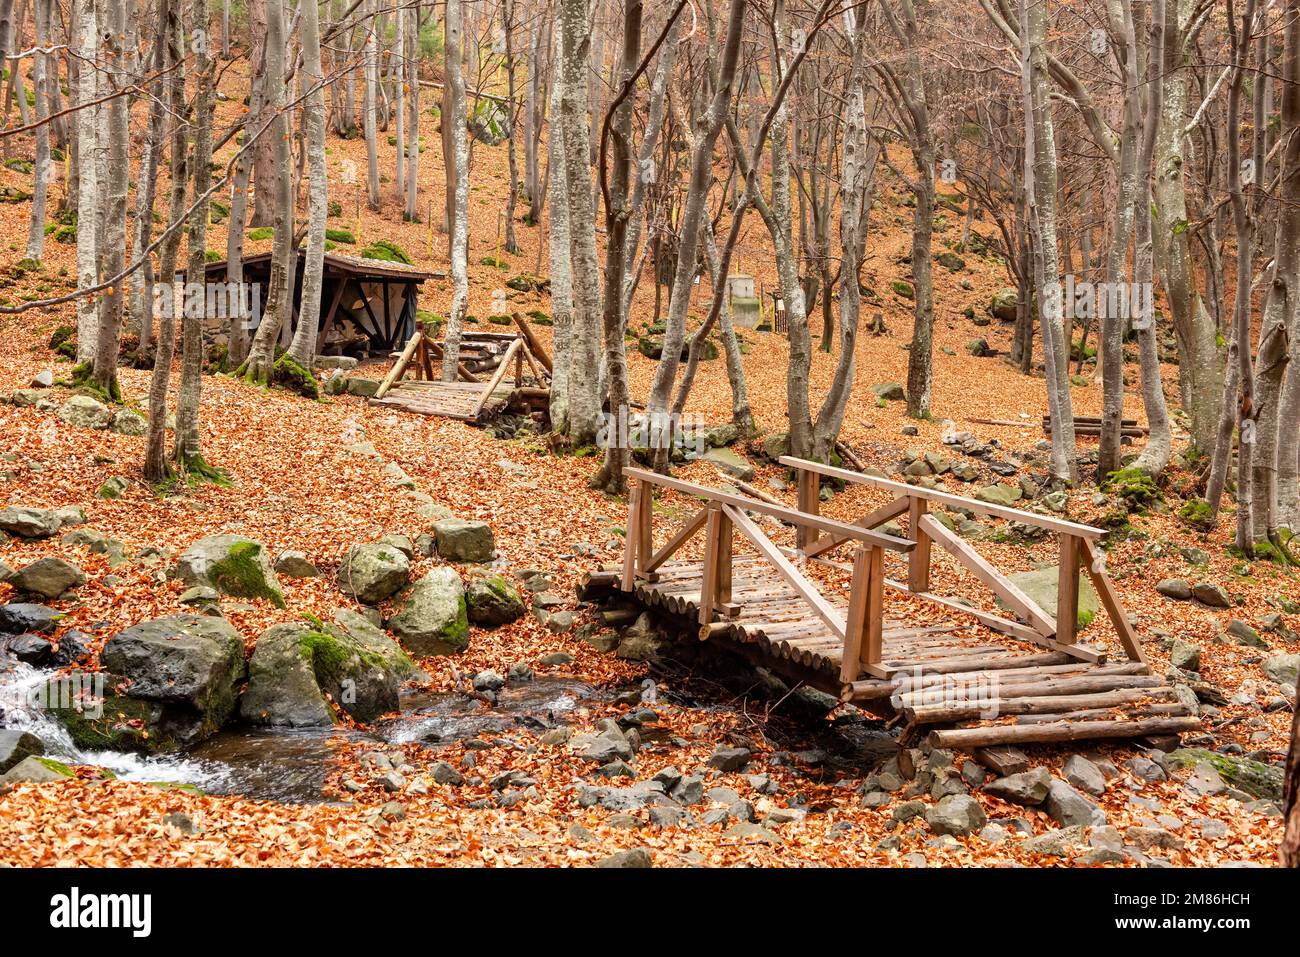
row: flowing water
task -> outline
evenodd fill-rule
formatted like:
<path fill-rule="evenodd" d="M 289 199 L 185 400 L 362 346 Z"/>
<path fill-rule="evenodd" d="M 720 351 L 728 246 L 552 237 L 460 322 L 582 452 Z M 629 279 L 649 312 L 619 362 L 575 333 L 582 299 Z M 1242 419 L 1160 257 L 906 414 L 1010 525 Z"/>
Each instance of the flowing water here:
<path fill-rule="evenodd" d="M 567 721 L 575 711 L 601 693 L 594 687 L 572 679 L 544 678 L 500 689 L 495 708 L 457 694 L 403 693 L 400 715 L 373 723 L 367 730 L 335 729 L 280 729 L 235 725 L 212 736 L 186 754 L 155 755 L 77 749 L 63 726 L 33 702 L 31 693 L 54 673 L 18 663 L 0 661 L 0 728 L 29 730 L 45 742 L 47 756 L 70 763 L 99 766 L 126 781 L 187 783 L 209 793 L 294 803 L 325 801 L 323 785 L 341 745 L 358 742 L 372 742 L 378 747 L 416 742 L 433 747 L 483 735 L 506 735 L 518 728 L 541 730 Z"/>

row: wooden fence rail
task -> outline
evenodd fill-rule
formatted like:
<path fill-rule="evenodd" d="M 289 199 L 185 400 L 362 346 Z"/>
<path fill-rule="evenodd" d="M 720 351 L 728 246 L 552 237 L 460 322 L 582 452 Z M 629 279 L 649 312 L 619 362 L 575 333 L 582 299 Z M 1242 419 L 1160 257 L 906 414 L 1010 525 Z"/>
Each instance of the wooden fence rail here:
<path fill-rule="evenodd" d="M 798 473 L 799 514 L 818 515 L 821 479 L 828 478 L 894 492 L 898 498 L 854 522 L 855 527 L 874 528 L 906 513 L 909 518 L 908 534 L 915 546 L 909 553 L 908 582 L 886 584 L 973 616 L 991 628 L 1085 661 L 1096 661 L 1098 654 L 1076 643 L 1080 571 L 1087 573 L 1129 659 L 1147 664 L 1137 636 L 1105 568 L 1104 555 L 1097 544 L 1104 530 L 1070 521 L 788 456 L 779 462 Z M 931 504 L 961 509 L 988 517 L 1009 520 L 1043 529 L 1059 538 L 1057 606 L 1050 615 L 966 542 L 927 512 Z M 1003 601 L 1021 620 L 1015 621 L 967 606 L 929 591 L 931 546 L 938 544 Z M 803 525 L 798 539 L 804 556 L 815 559 L 848 540 L 835 534 L 813 539 Z"/>

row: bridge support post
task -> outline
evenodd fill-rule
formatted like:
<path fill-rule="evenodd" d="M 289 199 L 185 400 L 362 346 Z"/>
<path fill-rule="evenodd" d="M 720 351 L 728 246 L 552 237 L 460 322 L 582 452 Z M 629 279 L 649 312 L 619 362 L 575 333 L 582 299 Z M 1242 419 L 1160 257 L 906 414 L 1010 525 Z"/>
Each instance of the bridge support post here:
<path fill-rule="evenodd" d="M 711 624 L 715 612 L 727 617 L 733 617 L 739 610 L 732 600 L 732 567 L 733 535 L 732 520 L 718 503 L 711 503 L 708 508 L 706 531 L 706 544 L 699 610 L 699 621 L 701 625 Z"/>
<path fill-rule="evenodd" d="M 930 585 L 930 565 L 931 539 L 922 526 L 921 520 L 927 513 L 927 502 L 922 497 L 910 496 L 908 504 L 909 528 L 909 537 L 916 542 L 916 547 L 908 556 L 908 586 L 910 591 L 914 593 L 928 592 Z"/>
<path fill-rule="evenodd" d="M 883 608 L 883 549 L 878 546 L 859 545 L 855 550 L 849 608 L 846 616 L 844 646 L 841 661 L 841 680 L 846 683 L 856 682 L 863 671 L 875 677 L 887 677 L 885 669 L 881 668 Z"/>
<path fill-rule="evenodd" d="M 798 511 L 813 515 L 819 514 L 820 494 L 820 476 L 816 473 L 802 468 L 798 473 Z M 799 525 L 796 530 L 797 547 L 804 552 L 816 539 L 818 535 L 816 530 L 805 525 Z"/>
<path fill-rule="evenodd" d="M 1079 542 L 1076 537 L 1068 534 L 1061 534 L 1059 542 L 1059 571 L 1056 616 L 1056 641 L 1062 644 L 1069 645 L 1076 641 L 1079 594 L 1080 554 Z"/>

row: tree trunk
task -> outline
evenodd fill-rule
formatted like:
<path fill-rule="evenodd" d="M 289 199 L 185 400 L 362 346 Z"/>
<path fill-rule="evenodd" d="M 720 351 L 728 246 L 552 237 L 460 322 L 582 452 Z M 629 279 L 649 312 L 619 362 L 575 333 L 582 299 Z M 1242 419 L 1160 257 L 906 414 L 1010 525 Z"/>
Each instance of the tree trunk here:
<path fill-rule="evenodd" d="M 266 134 L 273 143 L 279 177 L 275 182 L 274 233 L 267 301 L 248 356 L 237 374 L 257 384 L 269 385 L 274 378 L 275 348 L 285 324 L 293 320 L 293 272 L 296 266 L 296 251 L 293 244 L 293 199 L 285 73 L 286 36 L 283 0 L 266 0 L 267 23 L 265 107 L 274 118 Z"/>
<path fill-rule="evenodd" d="M 84 292 L 77 302 L 77 358 L 79 363 L 92 361 L 96 351 L 98 327 L 98 308 L 95 294 L 86 291 L 98 284 L 98 248 L 96 228 L 96 208 L 99 201 L 99 188 L 95 163 L 99 127 L 96 107 L 84 105 L 96 100 L 99 44 L 98 34 L 97 3 L 93 0 L 77 0 L 79 67 L 77 130 L 78 156 L 77 260 L 78 288 Z"/>
<path fill-rule="evenodd" d="M 105 191 L 105 230 L 102 234 L 105 278 L 119 275 L 124 270 L 127 245 L 127 224 L 126 219 L 129 160 L 129 98 L 124 95 L 112 98 L 105 107 L 108 147 L 107 182 L 100 185 Z M 104 293 L 104 308 L 98 333 L 93 370 L 94 382 L 108 396 L 116 400 L 122 397 L 116 374 L 125 301 L 123 285 L 119 280 Z M 128 0 L 110 0 L 103 9 L 107 19 L 104 28 L 106 60 L 105 67 L 114 89 L 124 89 L 132 80 L 125 72 L 125 59 L 122 41 L 129 15 Z"/>
<path fill-rule="evenodd" d="M 306 128 L 306 145 L 309 176 L 307 245 L 305 253 L 298 321 L 287 356 L 299 365 L 302 371 L 292 370 L 309 378 L 316 357 L 321 301 L 328 206 L 328 188 L 325 149 L 325 115 L 319 22 L 316 3 L 309 2 L 302 5 L 300 30 L 303 59 L 302 83 L 307 90 L 303 113 L 303 123 Z M 306 390 L 314 391 L 314 381 Z"/>
<path fill-rule="evenodd" d="M 576 446 L 592 445 L 597 439 L 601 407 L 599 384 L 601 313 L 590 156 L 590 138 L 587 108 L 590 29 L 588 0 L 560 0 L 558 16 L 562 24 L 562 54 L 559 66 L 565 77 L 559 122 L 565 151 L 574 307 L 570 339 L 570 367 L 567 428 L 569 440 Z"/>
<path fill-rule="evenodd" d="M 516 124 L 517 111 L 516 100 L 516 75 L 513 48 L 513 0 L 502 0 L 502 14 L 508 94 L 506 109 L 507 147 L 508 156 L 509 189 L 505 215 L 505 248 L 508 253 L 518 256 L 519 250 L 515 234 L 514 215 L 519 196 L 519 179 L 516 145 L 517 141 Z"/>
<path fill-rule="evenodd" d="M 243 290 L 243 254 L 248 206 L 249 185 L 253 168 L 254 152 L 251 148 L 241 154 L 237 161 L 233 176 L 226 252 L 227 260 L 226 280 L 231 288 Z M 259 59 L 254 61 L 250 78 L 249 109 L 246 115 L 245 142 L 262 129 L 266 82 L 265 44 L 257 53 Z M 228 333 L 228 360 L 236 367 L 242 364 L 248 353 L 250 315 L 242 308 L 243 296 L 241 291 L 241 306 L 231 317 Z M 268 128 L 263 137 L 272 135 Z"/>
<path fill-rule="evenodd" d="M 465 80 L 461 62 L 462 18 L 462 0 L 447 0 L 445 19 L 446 81 L 448 102 L 443 114 L 444 130 L 449 122 L 453 152 L 446 160 L 448 169 L 456 171 L 454 179 L 448 178 L 449 187 L 454 181 L 454 208 L 452 212 L 450 254 L 453 285 L 453 296 L 446 335 L 441 376 L 444 383 L 456 380 L 462 326 L 468 303 L 468 212 L 469 168 L 466 116 Z"/>
<path fill-rule="evenodd" d="M 623 97 L 610 118 L 609 142 L 599 142 L 599 162 L 606 163 L 605 148 L 612 146 L 611 172 L 605 218 L 607 236 L 602 321 L 608 382 L 608 407 L 611 421 L 617 422 L 630 415 L 630 401 L 626 362 L 621 293 L 627 264 L 626 247 L 631 177 L 632 98 L 630 94 Z M 640 63 L 643 5 L 641 0 L 624 0 L 622 59 L 619 74 L 619 91 L 625 91 Z M 627 490 L 623 473 L 630 452 L 616 431 L 606 428 L 605 463 L 592 484 L 610 494 L 621 495 Z"/>
<path fill-rule="evenodd" d="M 149 392 L 149 418 L 143 474 L 150 483 L 163 482 L 171 472 L 166 455 L 167 398 L 175 349 L 175 318 L 178 298 L 173 284 L 181 238 L 179 227 L 165 237 L 159 252 L 159 271 L 163 283 L 164 297 L 159 302 L 159 334 Z M 178 68 L 182 55 L 181 25 L 178 21 L 177 0 L 159 0 L 160 13 L 158 29 L 164 33 L 165 79 L 171 128 L 170 161 L 169 165 L 170 189 L 167 224 L 177 224 L 183 215 L 187 182 L 187 145 L 188 119 L 185 108 L 185 78 Z"/>
<path fill-rule="evenodd" d="M 35 103 L 35 120 L 40 124 L 35 131 L 34 187 L 31 202 L 31 215 L 25 257 L 39 263 L 44 253 L 47 194 L 51 171 L 50 146 L 49 103 L 48 84 L 57 82 L 57 68 L 52 81 L 48 75 L 50 65 L 58 63 L 46 53 L 36 53 L 32 60 L 32 75 Z M 39 48 L 46 45 L 49 37 L 51 0 L 34 0 L 35 46 Z M 15 60 L 11 65 L 12 70 L 20 70 L 20 64 Z"/>
<path fill-rule="evenodd" d="M 207 199 L 201 199 L 210 187 L 212 178 L 213 122 L 215 103 L 215 63 L 210 45 L 207 0 L 193 0 L 190 16 L 190 50 L 197 87 L 194 99 L 194 135 L 190 166 L 192 207 L 188 224 L 186 276 L 190 282 L 202 282 L 205 275 L 206 241 L 210 207 Z M 209 479 L 218 476 L 203 459 L 199 429 L 199 406 L 204 358 L 203 328 L 204 308 L 187 307 L 182 314 L 182 365 L 178 391 L 173 456 L 181 476 Z M 268 4 L 278 4 L 281 0 L 268 0 Z M 283 169 L 287 170 L 287 157 Z"/>
<path fill-rule="evenodd" d="M 167 131 L 166 118 L 165 82 L 157 79 L 148 115 L 148 127 L 136 190 L 135 229 L 132 254 L 140 258 L 151 241 L 157 184 L 156 180 Z M 153 285 L 154 279 L 152 257 L 145 257 L 140 281 L 131 284 L 129 311 L 132 329 L 138 337 L 137 358 L 142 359 L 150 354 L 153 342 Z M 158 14 L 149 69 L 156 72 L 163 68 L 166 54 L 165 5 L 159 0 Z M 171 282 L 165 276 L 163 282 Z"/>
<path fill-rule="evenodd" d="M 559 126 L 564 89 L 563 74 L 558 66 L 561 56 L 563 22 L 557 18 L 553 32 L 552 62 L 556 64 L 550 92 L 550 107 L 551 129 L 547 138 L 548 156 L 548 186 L 551 196 L 547 242 L 550 263 L 554 353 L 549 413 L 553 432 L 567 434 L 568 420 L 573 302 L 567 168 L 563 139 Z"/>
<path fill-rule="evenodd" d="M 375 0 L 372 0 L 370 11 L 371 20 L 366 28 L 364 63 L 364 78 L 363 126 L 367 152 L 368 170 L 367 182 L 368 192 L 367 202 L 370 209 L 376 212 L 380 207 L 380 183 L 378 161 L 376 103 L 378 80 L 378 43 L 373 22 Z"/>
<path fill-rule="evenodd" d="M 418 174 L 419 168 L 419 45 L 418 41 L 419 25 L 419 3 L 404 13 L 408 22 L 406 34 L 406 52 L 402 62 L 405 66 L 406 104 L 407 115 L 406 128 L 406 148 L 407 152 L 404 219 L 409 222 L 419 222 Z M 399 12 L 399 20 L 404 14 Z"/>

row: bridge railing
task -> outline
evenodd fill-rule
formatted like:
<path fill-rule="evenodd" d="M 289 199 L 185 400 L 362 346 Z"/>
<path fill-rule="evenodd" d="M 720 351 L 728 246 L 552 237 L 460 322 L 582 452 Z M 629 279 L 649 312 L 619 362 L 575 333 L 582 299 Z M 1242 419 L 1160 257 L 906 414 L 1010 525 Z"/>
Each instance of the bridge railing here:
<path fill-rule="evenodd" d="M 844 469 L 787 455 L 779 463 L 795 470 L 798 477 L 798 512 L 804 516 L 818 514 L 823 477 L 894 492 L 896 499 L 853 522 L 855 527 L 874 528 L 903 515 L 908 515 L 908 535 L 915 547 L 908 554 L 907 583 L 886 583 L 972 616 L 995 630 L 1090 661 L 1100 656 L 1076 643 L 1080 572 L 1087 573 L 1129 659 L 1146 664 L 1140 642 L 1109 577 L 1098 542 L 1105 531 L 1092 526 Z M 931 505 L 946 506 L 1039 528 L 1056 535 L 1059 541 L 1059 573 L 1055 614 L 1049 614 L 965 541 L 928 513 Z M 931 544 L 938 544 L 992 591 L 1022 620 L 1015 621 L 974 608 L 930 591 Z M 798 548 L 805 558 L 815 559 L 848 540 L 835 534 L 814 535 L 806 522 L 798 532 Z"/>
<path fill-rule="evenodd" d="M 884 534 L 858 524 L 848 524 L 802 509 L 793 509 L 633 467 L 624 473 L 635 481 L 630 490 L 621 588 L 629 592 L 640 581 L 656 581 L 659 568 L 703 528 L 706 537 L 698 618 L 702 629 L 707 630 L 717 618 L 733 618 L 741 611 L 732 594 L 733 533 L 740 533 L 795 591 L 829 630 L 843 641 L 842 680 L 855 681 L 864 673 L 876 677 L 889 677 L 889 670 L 881 666 L 885 550 L 908 554 L 917 549 L 917 542 Z M 768 515 L 796 528 L 802 538 L 814 534 L 853 545 L 852 579 L 847 612 L 826 599 L 819 589 L 747 514 Z M 655 549 L 653 541 L 653 487 L 672 490 L 702 499 L 703 505 L 676 530 L 662 547 Z"/>

